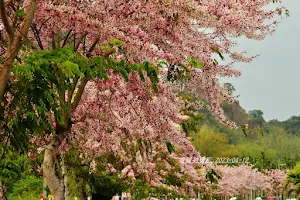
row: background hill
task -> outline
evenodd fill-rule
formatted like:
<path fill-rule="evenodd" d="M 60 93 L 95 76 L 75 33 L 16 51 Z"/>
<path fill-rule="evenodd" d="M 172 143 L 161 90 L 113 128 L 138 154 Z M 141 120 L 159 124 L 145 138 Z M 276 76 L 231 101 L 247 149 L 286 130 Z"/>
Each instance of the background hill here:
<path fill-rule="evenodd" d="M 201 115 L 191 117 L 187 122 L 183 123 L 184 130 L 193 137 L 193 143 L 202 155 L 215 158 L 216 159 L 219 157 L 227 157 L 231 158 L 235 157 L 244 158 L 249 158 L 249 162 L 254 163 L 260 168 L 266 168 L 270 169 L 279 168 L 293 168 L 300 159 L 300 116 L 293 116 L 285 121 L 272 120 L 267 122 L 264 118 L 262 110 L 254 110 L 247 112 L 240 106 L 238 101 L 231 104 L 223 104 L 224 110 L 229 119 L 236 122 L 240 127 L 244 124 L 249 124 L 251 129 L 244 132 L 241 127 L 236 130 L 232 130 L 222 125 L 205 109 L 201 110 Z"/>

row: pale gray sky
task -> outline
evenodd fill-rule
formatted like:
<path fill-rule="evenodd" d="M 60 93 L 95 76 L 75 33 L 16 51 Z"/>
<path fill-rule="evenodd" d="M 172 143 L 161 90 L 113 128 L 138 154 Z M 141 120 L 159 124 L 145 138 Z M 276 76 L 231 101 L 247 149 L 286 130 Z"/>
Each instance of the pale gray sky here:
<path fill-rule="evenodd" d="M 242 76 L 236 79 L 230 79 L 230 81 L 234 86 L 237 94 L 241 94 L 238 99 L 242 107 L 247 110 L 259 109 L 263 111 L 266 120 L 276 119 L 281 120 L 285 120 L 294 115 L 300 115 L 300 0 L 283 0 L 283 4 L 290 10 L 290 17 L 283 19 L 276 32 L 273 36 L 268 37 L 262 41 L 241 40 L 239 44 L 239 49 L 246 50 L 249 55 L 253 55 L 262 54 L 249 64 L 241 63 L 236 64 L 235 66 L 242 71 Z"/>

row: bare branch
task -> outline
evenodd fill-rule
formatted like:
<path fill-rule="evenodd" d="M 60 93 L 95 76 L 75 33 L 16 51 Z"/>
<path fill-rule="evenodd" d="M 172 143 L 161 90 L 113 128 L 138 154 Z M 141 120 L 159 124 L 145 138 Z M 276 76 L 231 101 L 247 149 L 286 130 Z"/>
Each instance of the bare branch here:
<path fill-rule="evenodd" d="M 62 45 L 63 48 L 65 46 L 70 35 L 72 31 L 73 30 L 69 30 L 66 36 Z"/>
<path fill-rule="evenodd" d="M 34 23 L 32 23 L 31 27 L 34 34 L 35 38 L 36 39 L 41 50 L 43 50 L 44 49 L 40 38 L 39 32 L 36 27 L 36 24 Z"/>
<path fill-rule="evenodd" d="M 46 19 L 41 25 L 38 31 L 40 32 L 42 28 L 47 22 L 48 21 L 52 18 L 50 17 Z"/>

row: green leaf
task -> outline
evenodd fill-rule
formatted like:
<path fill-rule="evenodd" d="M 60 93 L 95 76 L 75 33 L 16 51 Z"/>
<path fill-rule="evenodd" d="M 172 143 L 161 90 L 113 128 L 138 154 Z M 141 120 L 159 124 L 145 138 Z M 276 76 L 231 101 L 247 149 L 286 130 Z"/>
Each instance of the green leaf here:
<path fill-rule="evenodd" d="M 121 68 L 117 68 L 117 71 L 122 75 L 126 82 L 130 81 L 129 80 L 127 73 L 128 75 L 128 73 L 125 69 Z"/>
<path fill-rule="evenodd" d="M 197 61 L 196 58 L 190 58 L 189 63 L 190 66 L 202 69 L 204 65 L 204 63 L 200 61 Z"/>
<path fill-rule="evenodd" d="M 16 13 L 16 17 L 19 19 L 23 19 L 26 15 L 24 9 L 20 9 L 22 10 L 17 10 Z"/>
<path fill-rule="evenodd" d="M 116 39 L 115 39 L 111 37 L 111 44 L 114 46 L 124 46 L 124 42 L 120 40 Z"/>
<path fill-rule="evenodd" d="M 169 153 L 175 152 L 175 147 L 170 143 L 172 142 L 166 141 L 165 143 Z"/>
<path fill-rule="evenodd" d="M 141 80 L 144 81 L 145 81 L 145 78 L 141 69 L 139 69 L 138 72 L 139 75 Z"/>

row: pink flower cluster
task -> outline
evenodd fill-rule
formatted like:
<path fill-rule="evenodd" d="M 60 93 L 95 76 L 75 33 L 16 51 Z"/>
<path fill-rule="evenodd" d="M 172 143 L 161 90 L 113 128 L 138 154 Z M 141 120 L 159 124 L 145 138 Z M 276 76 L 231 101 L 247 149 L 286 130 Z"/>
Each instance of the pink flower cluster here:
<path fill-rule="evenodd" d="M 117 59 L 125 58 L 130 62 L 142 62 L 147 60 L 155 65 L 160 61 L 164 60 L 171 64 L 182 64 L 188 66 L 189 58 L 195 58 L 204 63 L 203 70 L 196 70 L 190 67 L 192 80 L 187 84 L 191 91 L 195 91 L 200 88 L 210 103 L 207 107 L 216 117 L 219 121 L 232 128 L 236 128 L 235 124 L 227 120 L 218 100 L 234 101 L 232 97 L 218 82 L 218 77 L 226 77 L 239 76 L 240 72 L 232 67 L 232 64 L 224 65 L 219 64 L 211 58 L 218 52 L 228 56 L 234 61 L 250 62 L 253 57 L 249 57 L 243 52 L 236 52 L 231 49 L 237 44 L 231 38 L 245 36 L 252 39 L 262 39 L 267 35 L 272 33 L 278 23 L 273 19 L 275 15 L 281 13 L 284 8 L 279 5 L 275 10 L 271 10 L 266 7 L 274 1 L 269 0 L 247 1 L 224 0 L 216 1 L 176 0 L 171 1 L 167 0 L 158 1 L 130 0 L 125 2 L 117 0 L 104 0 L 82 1 L 72 1 L 65 3 L 58 1 L 54 4 L 48 0 L 42 0 L 38 6 L 35 21 L 43 48 L 53 46 L 53 41 L 59 34 L 71 36 L 63 42 L 72 44 L 72 39 L 81 38 L 85 40 L 79 46 L 79 52 L 85 53 L 89 45 L 96 41 L 102 44 L 108 44 L 113 37 L 124 42 L 123 46 L 115 49 L 113 56 Z M 105 54 L 100 45 L 91 53 L 96 56 Z M 39 45 L 32 31 L 29 37 L 34 44 Z"/>
<path fill-rule="evenodd" d="M 284 182 L 286 178 L 286 172 L 277 169 L 264 172 L 260 172 L 255 168 L 252 169 L 252 177 L 251 179 L 251 167 L 247 165 L 241 165 L 236 167 L 222 166 L 217 166 L 216 168 L 221 174 L 222 178 L 219 182 L 218 186 L 217 193 L 223 196 L 234 196 L 238 194 L 244 195 L 249 194 L 251 184 L 250 183 L 252 179 L 252 187 L 253 191 L 263 191 L 269 194 L 283 193 L 282 187 Z"/>

